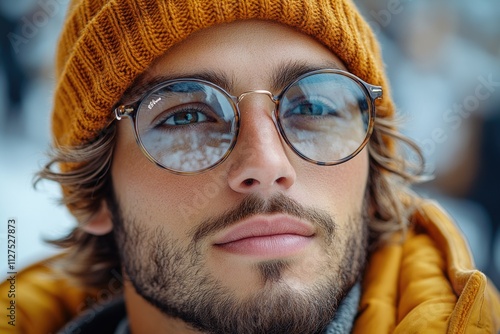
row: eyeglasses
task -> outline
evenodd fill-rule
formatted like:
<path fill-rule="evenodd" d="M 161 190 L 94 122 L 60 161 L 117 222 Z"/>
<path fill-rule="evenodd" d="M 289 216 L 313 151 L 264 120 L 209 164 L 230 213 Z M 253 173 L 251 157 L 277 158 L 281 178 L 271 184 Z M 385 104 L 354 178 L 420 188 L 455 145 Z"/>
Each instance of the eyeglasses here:
<path fill-rule="evenodd" d="M 137 102 L 131 105 L 121 105 L 114 110 L 117 121 L 126 116 L 132 120 L 136 139 L 143 152 L 152 162 L 176 174 L 196 174 L 216 167 L 228 157 L 236 143 L 239 131 L 241 115 L 238 105 L 249 94 L 263 94 L 268 96 L 275 105 L 272 115 L 272 119 L 285 143 L 301 158 L 315 164 L 328 166 L 342 163 L 352 158 L 362 150 L 368 141 L 373 129 L 375 114 L 374 100 L 382 96 L 382 88 L 368 84 L 357 77 L 345 71 L 333 69 L 324 69 L 308 72 L 287 85 L 277 96 L 266 90 L 254 90 L 245 92 L 238 96 L 231 95 L 222 88 L 208 81 L 189 78 L 166 81 L 155 87 Z"/>

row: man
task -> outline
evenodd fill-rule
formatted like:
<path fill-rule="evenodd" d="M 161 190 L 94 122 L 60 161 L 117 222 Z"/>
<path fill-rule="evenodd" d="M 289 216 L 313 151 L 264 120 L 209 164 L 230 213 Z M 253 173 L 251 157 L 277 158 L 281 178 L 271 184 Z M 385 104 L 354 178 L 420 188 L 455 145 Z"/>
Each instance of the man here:
<path fill-rule="evenodd" d="M 496 332 L 500 327 L 498 294 L 483 274 L 474 269 L 464 241 L 447 216 L 434 204 L 419 199 L 407 189 L 408 183 L 419 178 L 406 170 L 404 159 L 398 158 L 392 106 L 377 45 L 370 31 L 350 1 L 101 1 L 73 1 L 60 41 L 57 61 L 58 77 L 53 118 L 55 149 L 53 160 L 61 169 L 48 167 L 39 175 L 62 184 L 65 203 L 80 223 L 70 235 L 56 242 L 67 251 L 55 260 L 69 277 L 47 278 L 56 271 L 44 263 L 34 265 L 18 276 L 20 290 L 31 291 L 18 300 L 18 331 L 48 333 L 64 327 L 64 332 L 143 333 L 229 333 Z"/>

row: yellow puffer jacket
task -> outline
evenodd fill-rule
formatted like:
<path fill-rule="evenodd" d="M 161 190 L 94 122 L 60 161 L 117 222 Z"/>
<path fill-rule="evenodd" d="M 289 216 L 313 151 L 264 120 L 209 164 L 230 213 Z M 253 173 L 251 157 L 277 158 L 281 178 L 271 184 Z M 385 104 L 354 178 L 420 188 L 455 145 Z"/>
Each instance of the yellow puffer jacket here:
<path fill-rule="evenodd" d="M 415 224 L 404 243 L 388 245 L 372 255 L 364 278 L 363 293 L 353 333 L 451 333 L 455 334 L 490 333 L 500 333 L 500 300 L 499 293 L 482 272 L 475 270 L 468 247 L 461 234 L 448 216 L 434 202 L 423 202 L 420 211 L 415 214 L 414 219 Z"/>
<path fill-rule="evenodd" d="M 500 333 L 500 300 L 498 292 L 482 273 L 474 269 L 469 250 L 460 233 L 445 213 L 436 205 L 431 202 L 423 202 L 421 209 L 414 217 L 414 226 L 403 243 L 395 242 L 384 247 L 372 254 L 363 282 L 363 292 L 353 333 Z M 38 263 L 19 273 L 16 278 L 16 320 L 15 327 L 8 324 L 9 319 L 5 317 L 6 310 L 9 306 L 7 296 L 10 284 L 6 281 L 0 287 L 0 309 L 3 310 L 0 325 L 0 333 L 54 333 L 86 306 L 85 299 L 94 293 L 81 291 L 71 286 L 63 279 L 55 280 L 43 263 Z"/>

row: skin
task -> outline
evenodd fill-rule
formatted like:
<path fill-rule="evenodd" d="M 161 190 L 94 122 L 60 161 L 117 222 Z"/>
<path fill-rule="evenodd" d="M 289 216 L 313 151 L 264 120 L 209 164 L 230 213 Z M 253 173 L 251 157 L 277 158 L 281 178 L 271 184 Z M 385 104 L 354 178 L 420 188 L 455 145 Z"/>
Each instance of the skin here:
<path fill-rule="evenodd" d="M 199 271 L 212 278 L 238 301 L 244 300 L 265 288 L 272 292 L 280 291 L 285 286 L 296 292 L 303 292 L 315 284 L 327 282 L 328 274 L 332 281 L 347 269 L 341 260 L 354 255 L 358 259 L 364 258 L 365 252 L 354 247 L 354 253 L 348 253 L 349 240 L 359 240 L 365 223 L 361 220 L 368 174 L 368 156 L 366 148 L 348 162 L 332 167 L 322 167 L 305 161 L 295 155 L 281 139 L 271 117 L 273 105 L 266 95 L 248 95 L 240 104 L 241 126 L 237 144 L 227 160 L 213 170 L 201 174 L 189 176 L 176 175 L 157 167 L 146 158 L 136 143 L 131 122 L 118 121 L 118 134 L 112 167 L 113 187 L 122 218 L 122 235 L 127 234 L 127 226 L 133 222 L 151 238 L 159 228 L 169 245 L 173 244 L 184 250 L 190 249 L 193 231 L 200 227 L 201 222 L 233 209 L 250 196 L 266 201 L 281 194 L 307 208 L 318 210 L 330 216 L 335 223 L 335 235 L 332 243 L 326 242 L 330 236 L 316 226 L 310 243 L 292 255 L 275 258 L 236 254 L 224 251 L 213 245 L 229 227 L 200 238 L 196 245 L 200 262 Z M 217 26 L 195 33 L 160 57 L 141 77 L 144 82 L 162 74 L 184 76 L 209 71 L 219 72 L 232 79 L 231 86 L 225 88 L 234 96 L 249 90 L 264 89 L 279 93 L 271 88 L 271 77 L 278 67 L 299 62 L 319 68 L 334 63 L 340 68 L 345 68 L 337 57 L 314 39 L 285 26 L 261 21 L 246 21 Z M 182 320 L 165 314 L 139 294 L 131 282 L 126 282 L 125 287 L 126 304 L 132 333 L 199 333 Z M 103 203 L 103 209 L 86 228 L 89 233 L 102 234 L 113 229 L 112 210 Z M 282 260 L 287 263 L 279 272 L 279 279 L 263 281 L 257 265 L 270 260 Z M 145 236 L 136 250 L 136 263 L 148 263 L 151 247 Z M 349 288 L 354 283 L 355 277 L 346 282 Z M 119 244 L 126 248 L 123 237 Z M 361 268 L 354 274 L 359 275 Z"/>

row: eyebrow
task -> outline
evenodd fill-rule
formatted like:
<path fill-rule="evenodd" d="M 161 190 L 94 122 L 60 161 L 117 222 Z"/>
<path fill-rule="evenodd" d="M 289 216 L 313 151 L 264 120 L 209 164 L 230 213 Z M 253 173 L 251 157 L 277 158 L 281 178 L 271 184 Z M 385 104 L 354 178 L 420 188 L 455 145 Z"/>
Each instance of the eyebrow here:
<path fill-rule="evenodd" d="M 271 90 L 275 92 L 280 91 L 293 81 L 302 75 L 312 71 L 324 69 L 341 69 L 337 63 L 330 61 L 318 64 L 309 64 L 305 62 L 301 61 L 290 61 L 284 63 L 278 64 L 272 71 Z"/>
<path fill-rule="evenodd" d="M 142 75 L 137 78 L 130 87 L 123 95 L 122 101 L 126 101 L 132 103 L 136 102 L 158 85 L 164 82 L 172 80 L 176 80 L 184 78 L 197 79 L 210 82 L 220 87 L 229 92 L 233 90 L 236 81 L 234 77 L 230 77 L 226 74 L 220 71 L 205 71 L 197 73 L 191 73 L 171 75 L 167 74 L 158 75 L 150 78 L 146 75 Z M 318 64 L 310 64 L 300 61 L 290 61 L 288 62 L 280 63 L 271 70 L 271 76 L 270 87 L 271 91 L 276 92 L 280 91 L 295 79 L 304 74 L 316 70 L 327 69 L 341 69 L 337 63 L 332 61 L 325 62 Z"/>
<path fill-rule="evenodd" d="M 198 73 L 180 74 L 173 75 L 165 74 L 154 76 L 150 78 L 146 75 L 141 75 L 133 82 L 131 86 L 123 95 L 122 101 L 126 101 L 132 103 L 136 102 L 158 85 L 164 82 L 186 78 L 208 81 L 228 91 L 233 87 L 233 79 L 221 72 L 211 71 L 206 71 Z"/>

